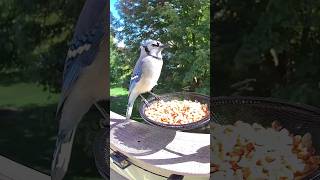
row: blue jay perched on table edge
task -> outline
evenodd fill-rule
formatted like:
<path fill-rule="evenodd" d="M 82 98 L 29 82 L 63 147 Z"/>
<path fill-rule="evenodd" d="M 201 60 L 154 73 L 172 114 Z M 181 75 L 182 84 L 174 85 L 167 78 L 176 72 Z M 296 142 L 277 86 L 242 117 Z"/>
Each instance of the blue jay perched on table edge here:
<path fill-rule="evenodd" d="M 59 130 L 52 162 L 51 171 L 51 180 L 62 180 L 64 177 L 67 171 L 72 149 L 72 145 L 77 127 L 82 118 L 94 103 L 101 113 L 102 109 L 97 104 L 98 100 L 108 99 L 108 67 L 107 54 L 108 50 L 107 37 L 107 6 L 106 1 L 96 0 L 87 0 L 82 10 L 77 23 L 74 34 L 65 62 L 63 77 L 63 81 L 61 97 L 57 110 L 57 119 L 59 119 Z M 107 115 L 103 111 L 105 119 Z"/>
<path fill-rule="evenodd" d="M 152 88 L 156 85 L 161 73 L 163 63 L 162 56 L 161 52 L 166 46 L 160 42 L 153 40 L 149 40 L 144 43 L 140 48 L 140 56 L 134 68 L 133 73 L 131 77 L 129 88 L 129 96 L 126 117 L 127 121 L 131 116 L 133 107 L 135 99 L 140 95 L 144 103 L 148 104 L 147 100 L 140 94 L 142 94 L 147 92 L 159 99 L 159 96 L 151 92 Z"/>

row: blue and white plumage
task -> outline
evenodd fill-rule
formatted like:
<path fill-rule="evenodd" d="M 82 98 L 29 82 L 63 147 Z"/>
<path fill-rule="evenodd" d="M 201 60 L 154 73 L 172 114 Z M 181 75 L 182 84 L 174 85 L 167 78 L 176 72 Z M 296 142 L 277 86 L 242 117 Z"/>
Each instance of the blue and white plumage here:
<path fill-rule="evenodd" d="M 59 102 L 57 110 L 57 117 L 59 120 L 59 129 L 51 169 L 51 180 L 62 180 L 64 177 L 67 171 L 71 153 L 73 141 L 77 127 L 82 118 L 87 112 L 93 104 L 100 100 L 108 98 L 108 71 L 107 67 L 108 63 L 107 58 L 108 58 L 107 53 L 108 48 L 107 39 L 107 5 L 106 1 L 96 0 L 87 0 L 82 10 L 77 23 L 72 41 L 69 48 L 65 62 L 63 77 L 63 82 L 60 102 Z"/>
<path fill-rule="evenodd" d="M 154 86 L 157 85 L 157 82 L 160 76 L 163 63 L 162 56 L 161 52 L 165 46 L 161 42 L 153 40 L 146 41 L 144 45 L 140 46 L 140 56 L 136 64 L 131 77 L 129 88 L 129 95 L 127 111 L 126 115 L 126 119 L 130 119 L 134 102 L 139 95 L 145 100 L 141 95 L 142 94 L 148 92 L 155 96 L 151 91 Z"/>

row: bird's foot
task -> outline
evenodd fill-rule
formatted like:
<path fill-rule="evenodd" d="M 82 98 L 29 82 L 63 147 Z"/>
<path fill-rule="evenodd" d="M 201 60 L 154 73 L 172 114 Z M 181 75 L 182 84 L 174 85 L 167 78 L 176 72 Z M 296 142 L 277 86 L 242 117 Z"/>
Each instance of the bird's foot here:
<path fill-rule="evenodd" d="M 147 107 L 151 106 L 150 105 L 146 99 L 142 99 L 142 100 Z"/>
<path fill-rule="evenodd" d="M 142 100 L 140 101 L 143 101 L 146 106 L 149 107 L 150 105 L 146 99 L 141 95 L 140 96 Z"/>
<path fill-rule="evenodd" d="M 155 96 L 154 96 L 158 101 L 161 100 L 161 96 L 157 95 Z"/>
<path fill-rule="evenodd" d="M 150 91 L 149 93 L 153 96 L 154 96 L 155 99 L 159 101 L 160 99 L 161 101 L 161 96 L 158 95 Z"/>

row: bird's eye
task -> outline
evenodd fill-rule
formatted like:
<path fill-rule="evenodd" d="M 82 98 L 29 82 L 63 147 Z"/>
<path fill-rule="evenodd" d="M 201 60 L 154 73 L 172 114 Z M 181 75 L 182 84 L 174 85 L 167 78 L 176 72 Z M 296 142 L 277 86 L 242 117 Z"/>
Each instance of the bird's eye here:
<path fill-rule="evenodd" d="M 153 46 L 156 47 L 154 46 L 159 47 L 159 43 L 155 44 L 152 44 L 152 46 Z"/>

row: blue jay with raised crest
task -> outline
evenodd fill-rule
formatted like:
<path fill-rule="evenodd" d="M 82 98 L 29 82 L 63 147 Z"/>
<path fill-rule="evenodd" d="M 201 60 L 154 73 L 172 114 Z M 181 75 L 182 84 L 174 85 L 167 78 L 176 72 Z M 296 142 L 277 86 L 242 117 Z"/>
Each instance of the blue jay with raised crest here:
<path fill-rule="evenodd" d="M 140 56 L 134 68 L 133 73 L 131 77 L 129 88 L 129 96 L 126 117 L 127 120 L 130 119 L 134 103 L 137 97 L 140 96 L 144 102 L 148 105 L 147 101 L 141 94 L 148 92 L 149 93 L 159 99 L 159 96 L 155 94 L 151 91 L 155 85 L 156 85 L 161 73 L 163 63 L 162 56 L 162 51 L 166 46 L 160 42 L 155 40 L 147 40 L 140 48 Z"/>
<path fill-rule="evenodd" d="M 59 119 L 59 130 L 52 162 L 51 171 L 51 180 L 62 180 L 64 177 L 67 171 L 71 154 L 73 141 L 77 127 L 82 118 L 94 103 L 107 119 L 107 115 L 100 106 L 96 103 L 101 100 L 108 99 L 109 95 L 108 90 L 108 59 L 107 29 L 109 28 L 107 25 L 107 5 L 106 1 L 96 0 L 87 0 L 84 5 L 76 25 L 75 32 L 66 57 L 63 77 L 63 81 L 61 97 L 57 110 L 57 119 Z"/>

